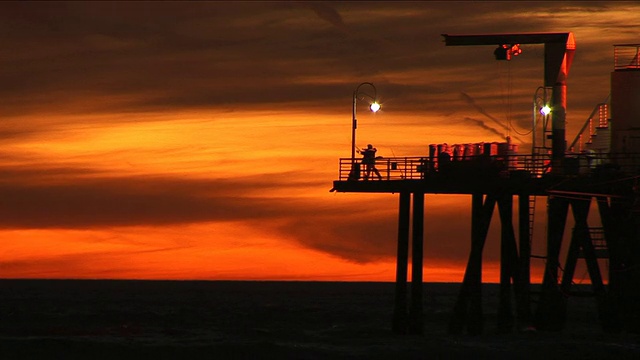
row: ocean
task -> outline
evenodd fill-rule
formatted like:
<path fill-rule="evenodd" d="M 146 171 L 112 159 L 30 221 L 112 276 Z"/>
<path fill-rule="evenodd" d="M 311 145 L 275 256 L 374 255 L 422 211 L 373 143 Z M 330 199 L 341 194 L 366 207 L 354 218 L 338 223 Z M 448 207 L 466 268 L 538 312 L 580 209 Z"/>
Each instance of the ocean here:
<path fill-rule="evenodd" d="M 447 327 L 460 284 L 426 283 L 423 289 L 424 334 L 418 335 L 398 335 L 391 331 L 395 284 L 368 282 L 193 281 L 80 280 L 0 280 L 0 359 L 326 359 L 591 359 L 640 359 L 640 336 L 636 334 L 604 334 L 599 326 L 594 298 L 570 298 L 567 327 L 561 332 L 517 332 L 498 334 L 495 329 L 499 286 L 486 283 L 483 288 L 483 308 L 486 329 L 482 335 L 448 335 Z"/>

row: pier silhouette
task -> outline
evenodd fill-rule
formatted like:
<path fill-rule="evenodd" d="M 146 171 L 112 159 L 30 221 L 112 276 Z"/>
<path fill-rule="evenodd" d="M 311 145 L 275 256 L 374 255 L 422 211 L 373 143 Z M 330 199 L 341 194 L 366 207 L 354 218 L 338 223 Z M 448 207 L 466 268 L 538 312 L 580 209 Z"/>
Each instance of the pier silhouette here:
<path fill-rule="evenodd" d="M 616 64 L 612 73 L 610 103 L 599 104 L 568 148 L 565 133 L 566 111 L 566 82 L 576 46 L 572 33 L 561 33 L 466 35 L 443 35 L 446 46 L 497 45 L 496 60 L 508 61 L 521 54 L 520 44 L 544 44 L 545 50 L 544 95 L 542 103 L 537 105 L 542 121 L 534 121 L 531 152 L 523 155 L 508 137 L 502 142 L 483 142 L 468 144 L 429 144 L 424 155 L 376 159 L 376 166 L 381 174 L 381 182 L 353 176 L 354 157 L 340 159 L 338 178 L 330 191 L 360 193 L 391 193 L 399 195 L 398 218 L 396 289 L 392 329 L 398 333 L 420 334 L 423 330 L 422 284 L 425 194 L 452 194 L 469 195 L 471 199 L 471 247 L 464 277 L 449 326 L 449 333 L 481 334 L 484 330 L 482 299 L 482 255 L 495 207 L 500 218 L 500 290 L 496 324 L 499 332 L 509 332 L 515 329 L 561 331 L 565 326 L 568 296 L 581 295 L 571 291 L 577 260 L 585 260 L 593 290 L 587 294 L 596 300 L 601 327 L 607 332 L 626 331 L 637 332 L 640 318 L 640 140 L 640 67 L 637 62 L 640 44 L 614 45 Z M 546 255 L 531 254 L 531 246 L 536 200 L 546 198 Z M 545 269 L 539 293 L 533 295 L 530 274 L 531 258 L 544 259 Z M 575 223 L 568 244 L 567 258 L 564 262 L 559 258 L 570 211 Z M 607 259 L 609 279 L 604 280 L 598 259 Z M 590 210 L 597 207 L 598 224 L 591 224 Z M 408 287 L 409 250 L 411 246 L 411 287 Z M 610 118 L 609 107 L 615 116 Z"/>

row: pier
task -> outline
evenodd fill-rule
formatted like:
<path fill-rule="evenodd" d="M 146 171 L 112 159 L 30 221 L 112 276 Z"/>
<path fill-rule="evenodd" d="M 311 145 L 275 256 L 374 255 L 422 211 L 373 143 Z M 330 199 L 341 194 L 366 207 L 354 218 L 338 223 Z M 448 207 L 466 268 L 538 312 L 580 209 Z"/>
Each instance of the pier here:
<path fill-rule="evenodd" d="M 496 60 L 508 60 L 521 53 L 519 44 L 545 44 L 544 95 L 540 103 L 534 98 L 533 136 L 530 153 L 521 154 L 507 136 L 504 142 L 484 142 L 468 144 L 425 144 L 424 155 L 408 157 L 375 158 L 375 166 L 381 177 L 369 177 L 364 163 L 354 157 L 339 159 L 338 177 L 330 191 L 357 193 L 398 193 L 398 220 L 396 289 L 392 328 L 397 333 L 420 334 L 423 330 L 422 295 L 424 227 L 425 194 L 451 194 L 468 195 L 470 199 L 471 227 L 469 256 L 462 284 L 449 326 L 449 333 L 481 334 L 484 330 L 482 303 L 482 255 L 494 211 L 497 207 L 500 221 L 500 292 L 497 332 L 509 332 L 515 329 L 561 331 L 565 326 L 568 298 L 578 260 L 585 260 L 592 288 L 590 295 L 596 300 L 601 327 L 607 332 L 628 331 L 637 332 L 640 316 L 640 142 L 640 69 L 638 62 L 640 44 L 614 45 L 616 64 L 613 71 L 610 103 L 597 104 L 594 111 L 569 146 L 565 138 L 566 80 L 575 50 L 575 41 L 571 33 L 548 34 L 444 35 L 447 46 L 470 45 L 496 45 Z M 532 231 L 536 200 L 546 200 L 546 255 L 531 255 Z M 545 268 L 539 294 L 532 294 L 530 271 L 532 256 L 544 259 Z M 564 239 L 570 211 L 575 224 L 569 239 Z M 411 247 L 411 287 L 408 286 L 409 251 Z M 590 223 L 589 213 L 597 210 L 597 223 Z M 563 242 L 567 243 L 566 259 L 560 259 Z M 601 269 L 598 259 L 607 259 L 608 269 Z M 353 139 L 355 144 L 355 92 Z M 610 118 L 609 107 L 615 115 Z"/>

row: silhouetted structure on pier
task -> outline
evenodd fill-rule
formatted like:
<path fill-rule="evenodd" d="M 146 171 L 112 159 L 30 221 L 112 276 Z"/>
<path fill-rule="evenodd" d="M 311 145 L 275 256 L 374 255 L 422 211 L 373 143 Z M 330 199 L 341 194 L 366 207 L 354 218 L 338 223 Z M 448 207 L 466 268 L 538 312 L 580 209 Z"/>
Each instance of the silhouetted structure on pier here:
<path fill-rule="evenodd" d="M 603 328 L 608 331 L 626 330 L 635 332 L 640 320 L 640 66 L 638 59 L 640 44 L 614 45 L 615 66 L 611 76 L 611 104 L 598 104 L 576 138 L 567 149 L 565 137 L 566 81 L 576 47 L 572 33 L 544 33 L 538 34 L 466 35 L 444 35 L 446 46 L 481 45 L 496 45 L 496 60 L 507 60 L 521 52 L 519 44 L 545 44 L 544 92 L 551 92 L 549 105 L 552 129 L 547 129 L 549 112 L 543 116 L 542 146 L 537 147 L 535 130 L 531 154 L 518 154 L 518 147 L 508 141 L 500 143 L 453 144 L 432 144 L 426 156 L 381 159 L 377 162 L 383 181 L 365 181 L 348 177 L 354 159 L 340 159 L 339 180 L 334 181 L 332 192 L 399 193 L 398 242 L 395 307 L 392 328 L 399 333 L 422 333 L 422 291 L 424 194 L 466 194 L 471 196 L 471 250 L 459 296 L 454 309 L 449 329 L 451 333 L 467 332 L 475 335 L 483 331 L 482 294 L 482 255 L 494 209 L 498 208 L 501 225 L 500 305 L 498 311 L 498 331 L 511 331 L 515 326 L 545 330 L 561 330 L 565 324 L 567 301 L 578 259 L 585 259 Z M 542 257 L 546 262 L 537 308 L 532 309 L 530 270 L 532 231 L 536 197 L 547 198 L 547 253 Z M 575 222 L 568 246 L 566 261 L 561 267 L 560 254 L 570 208 Z M 608 258 L 609 281 L 604 283 L 598 258 Z M 601 225 L 589 225 L 589 214 L 595 200 Z M 412 248 L 411 297 L 408 296 L 408 256 L 409 244 Z M 518 202 L 518 229 L 514 225 L 514 196 Z M 512 294 L 515 301 L 515 316 L 512 307 Z M 599 124 L 594 128 L 591 124 L 596 118 Z"/>

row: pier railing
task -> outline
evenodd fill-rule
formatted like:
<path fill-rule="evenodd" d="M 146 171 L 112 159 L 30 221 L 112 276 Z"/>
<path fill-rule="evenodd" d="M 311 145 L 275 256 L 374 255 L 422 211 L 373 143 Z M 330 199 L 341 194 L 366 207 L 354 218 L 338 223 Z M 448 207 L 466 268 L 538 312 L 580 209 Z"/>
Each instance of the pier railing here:
<path fill-rule="evenodd" d="M 375 167 L 381 175 L 381 180 L 418 180 L 441 174 L 454 173 L 458 176 L 468 174 L 471 180 L 474 174 L 493 172 L 507 177 L 510 173 L 517 172 L 533 178 L 539 178 L 551 173 L 552 169 L 551 155 L 521 155 L 486 156 L 484 155 L 470 156 L 461 159 L 446 161 L 438 161 L 437 157 L 424 156 L 402 157 L 377 157 Z M 623 172 L 636 175 L 640 174 L 640 154 L 605 154 L 582 153 L 578 154 L 567 154 L 562 163 L 562 168 L 557 173 L 567 176 L 586 175 L 603 168 L 616 169 Z M 339 181 L 378 180 L 377 176 L 373 170 L 368 175 L 366 165 L 361 163 L 361 159 L 341 158 L 339 166 Z"/>

